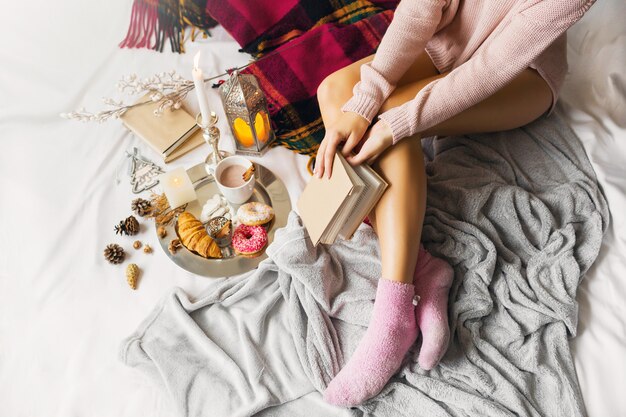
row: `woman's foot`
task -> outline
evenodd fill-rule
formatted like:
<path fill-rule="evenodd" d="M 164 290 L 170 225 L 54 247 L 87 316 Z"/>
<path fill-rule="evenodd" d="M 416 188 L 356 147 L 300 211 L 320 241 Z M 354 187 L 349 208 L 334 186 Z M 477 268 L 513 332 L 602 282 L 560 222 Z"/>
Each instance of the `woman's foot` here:
<path fill-rule="evenodd" d="M 450 265 L 442 259 L 434 257 L 420 245 L 420 249 L 414 278 L 415 292 L 420 298 L 416 310 L 416 321 L 422 333 L 422 344 L 418 359 L 419 366 L 425 370 L 433 369 L 439 362 L 447 350 L 450 336 L 448 321 L 448 294 L 452 283 L 453 271 Z"/>
<path fill-rule="evenodd" d="M 405 355 L 416 339 L 417 333 L 415 310 L 413 303 L 415 292 L 413 285 L 388 280 L 380 278 L 371 319 L 366 333 L 349 361 L 331 382 L 324 393 L 324 397 L 327 402 L 340 406 L 356 406 L 379 393 L 384 387 L 393 374 L 397 372 Z"/>

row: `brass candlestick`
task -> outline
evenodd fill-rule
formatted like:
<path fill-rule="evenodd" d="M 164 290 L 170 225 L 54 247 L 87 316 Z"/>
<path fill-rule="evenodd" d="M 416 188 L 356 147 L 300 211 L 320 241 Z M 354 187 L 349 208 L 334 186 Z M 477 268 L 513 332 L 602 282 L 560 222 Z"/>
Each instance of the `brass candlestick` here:
<path fill-rule="evenodd" d="M 208 174 L 213 175 L 217 164 L 224 158 L 231 155 L 229 152 L 223 150 L 219 150 L 220 131 L 217 125 L 219 119 L 215 112 L 211 112 L 209 121 L 205 123 L 200 112 L 196 117 L 196 123 L 202 130 L 203 137 L 205 141 L 212 148 L 205 160 L 205 166 Z"/>

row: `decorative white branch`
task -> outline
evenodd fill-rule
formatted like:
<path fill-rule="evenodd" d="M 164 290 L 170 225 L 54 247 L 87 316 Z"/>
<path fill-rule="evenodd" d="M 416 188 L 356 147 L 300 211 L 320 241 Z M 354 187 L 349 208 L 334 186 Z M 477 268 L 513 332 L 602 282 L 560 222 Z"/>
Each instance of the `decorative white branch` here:
<path fill-rule="evenodd" d="M 193 81 L 185 79 L 173 70 L 167 72 L 163 72 L 144 79 L 139 79 L 135 73 L 124 77 L 117 83 L 117 88 L 123 93 L 134 95 L 149 95 L 149 100 L 128 105 L 121 101 L 116 101 L 109 98 L 103 98 L 104 104 L 113 108 L 95 113 L 90 112 L 83 108 L 73 111 L 59 114 L 63 118 L 85 122 L 92 121 L 103 122 L 112 118 L 116 119 L 123 115 L 128 109 L 153 102 L 158 102 L 159 106 L 154 112 L 155 116 L 160 116 L 164 110 L 170 108 L 179 109 L 187 95 L 194 87 Z M 285 48 L 274 50 L 249 63 L 203 80 L 205 83 L 220 78 L 227 76 L 234 70 L 240 71 L 255 63 L 296 46 L 301 42 L 293 42 Z"/>
<path fill-rule="evenodd" d="M 128 105 L 123 102 L 108 98 L 103 98 L 104 104 L 112 108 L 95 113 L 87 111 L 83 108 L 66 113 L 62 113 L 60 116 L 67 119 L 86 122 L 91 121 L 103 122 L 111 118 L 117 119 L 125 113 L 129 108 L 158 101 L 159 105 L 154 112 L 155 116 L 160 116 L 164 110 L 171 108 L 179 109 L 187 95 L 194 87 L 193 81 L 188 80 L 173 71 L 159 73 L 147 78 L 140 79 L 135 73 L 124 77 L 117 83 L 118 90 L 123 93 L 133 95 L 148 95 L 149 100 Z M 204 80 L 205 82 L 228 74 L 224 73 Z"/>

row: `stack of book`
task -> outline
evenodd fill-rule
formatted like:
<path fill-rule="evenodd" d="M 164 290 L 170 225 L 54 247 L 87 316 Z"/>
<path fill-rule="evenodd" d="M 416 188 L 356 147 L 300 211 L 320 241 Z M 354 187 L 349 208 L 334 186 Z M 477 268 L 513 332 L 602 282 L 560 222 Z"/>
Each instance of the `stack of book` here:
<path fill-rule="evenodd" d="M 167 163 L 183 155 L 204 143 L 201 131 L 194 118 L 184 109 L 173 110 L 165 109 L 160 116 L 155 116 L 154 112 L 158 107 L 158 103 L 154 102 L 130 108 L 120 118 L 126 127 L 133 133 L 140 138 L 161 156 L 166 164 Z M 140 101 L 147 101 L 150 97 L 144 97 Z"/>

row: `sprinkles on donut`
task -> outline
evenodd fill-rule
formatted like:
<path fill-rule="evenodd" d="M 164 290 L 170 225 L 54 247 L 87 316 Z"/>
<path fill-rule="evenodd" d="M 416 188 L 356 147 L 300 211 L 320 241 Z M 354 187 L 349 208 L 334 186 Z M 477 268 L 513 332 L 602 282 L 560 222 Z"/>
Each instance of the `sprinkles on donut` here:
<path fill-rule="evenodd" d="M 253 226 L 241 224 L 233 232 L 231 244 L 236 253 L 243 256 L 252 257 L 260 255 L 267 244 L 268 239 L 266 230 L 261 226 Z"/>

